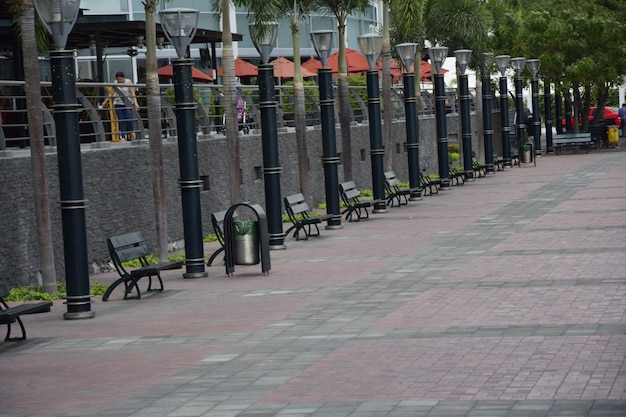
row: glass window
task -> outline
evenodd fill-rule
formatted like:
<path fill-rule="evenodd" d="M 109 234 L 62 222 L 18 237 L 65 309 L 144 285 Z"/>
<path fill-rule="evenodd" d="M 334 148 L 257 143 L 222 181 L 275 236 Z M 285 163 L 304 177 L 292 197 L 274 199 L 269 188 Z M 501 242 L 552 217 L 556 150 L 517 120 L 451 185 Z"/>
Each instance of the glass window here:
<path fill-rule="evenodd" d="M 121 12 L 128 12 L 128 5 L 127 0 L 109 0 L 105 1 L 97 0 L 82 0 L 80 6 L 83 10 L 85 15 L 104 14 L 118 14 Z M 141 6 L 142 11 L 144 6 Z"/>

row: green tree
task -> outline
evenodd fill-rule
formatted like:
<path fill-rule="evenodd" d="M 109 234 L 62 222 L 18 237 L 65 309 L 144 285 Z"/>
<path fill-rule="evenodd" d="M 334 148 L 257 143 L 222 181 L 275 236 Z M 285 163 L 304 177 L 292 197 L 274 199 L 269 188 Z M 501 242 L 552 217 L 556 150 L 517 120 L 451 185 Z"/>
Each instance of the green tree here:
<path fill-rule="evenodd" d="M 309 184 L 309 161 L 306 140 L 306 125 L 305 96 L 302 72 L 300 64 L 301 60 L 300 47 L 300 23 L 317 5 L 316 0 L 274 0 L 261 2 L 254 0 L 236 0 L 235 4 L 246 8 L 253 23 L 258 24 L 274 20 L 279 16 L 285 16 L 291 28 L 294 67 L 293 90 L 295 104 L 294 108 L 299 174 L 300 191 L 307 199 L 310 195 Z"/>
<path fill-rule="evenodd" d="M 567 96 L 572 93 L 575 113 L 588 114 L 591 103 L 596 102 L 601 113 L 609 95 L 609 88 L 621 81 L 626 71 L 626 39 L 621 32 L 626 13 L 626 7 L 623 2 L 612 0 L 567 1 L 557 0 L 540 1 L 536 0 L 521 1 L 518 8 L 513 7 L 501 0 L 490 2 L 494 14 L 504 17 L 497 20 L 494 29 L 495 41 L 498 51 L 542 60 L 540 75 L 556 83 L 557 91 Z M 583 117 L 583 129 L 587 129 L 587 118 Z M 602 118 L 596 117 L 595 122 Z"/>
<path fill-rule="evenodd" d="M 48 293 L 53 293 L 57 291 L 57 287 L 49 208 L 49 197 L 47 184 L 44 145 L 43 116 L 41 109 L 41 92 L 38 53 L 38 49 L 42 50 L 46 48 L 48 38 L 44 28 L 36 24 L 34 5 L 32 0 L 9 0 L 13 21 L 17 27 L 23 53 L 23 65 L 25 77 L 25 88 L 30 144 L 31 164 L 39 256 L 39 265 L 42 277 L 43 290 Z M 33 49 L 32 45 L 39 45 Z"/>
<path fill-rule="evenodd" d="M 167 259 L 168 253 L 166 196 L 163 166 L 163 158 L 161 128 L 161 97 L 157 72 L 156 43 L 156 10 L 159 0 L 143 0 L 146 18 L 146 91 L 149 137 L 149 144 L 151 163 L 153 196 L 155 205 L 154 210 L 156 227 L 157 249 L 157 256 L 161 259 Z"/>
<path fill-rule="evenodd" d="M 384 170 L 389 171 L 393 170 L 393 140 L 392 136 L 393 110 L 391 98 L 392 81 L 391 78 L 391 54 L 390 31 L 390 14 L 389 10 L 390 4 L 390 0 L 384 0 L 382 4 L 383 5 L 382 18 L 382 47 L 381 51 L 382 73 L 382 106 L 384 110 L 383 115 L 384 120 L 383 131 L 383 142 L 385 151 L 384 158 Z"/>
<path fill-rule="evenodd" d="M 346 27 L 347 19 L 349 15 L 356 12 L 365 11 L 369 4 L 369 0 L 320 0 L 321 6 L 331 12 L 337 18 L 338 28 L 339 60 L 338 58 L 338 89 L 339 117 L 341 129 L 342 156 L 342 160 L 344 171 L 344 178 L 346 181 L 351 180 L 353 176 L 352 163 L 352 151 L 350 129 L 350 110 L 348 80 L 345 48 L 346 40 Z"/>
<path fill-rule="evenodd" d="M 213 9 L 219 12 L 221 16 L 222 28 L 222 50 L 223 88 L 224 120 L 228 155 L 229 175 L 230 180 L 229 184 L 231 205 L 241 202 L 241 193 L 240 186 L 241 182 L 240 159 L 240 140 L 238 127 L 237 110 L 237 95 L 233 45 L 232 32 L 230 24 L 230 0 L 212 0 Z"/>

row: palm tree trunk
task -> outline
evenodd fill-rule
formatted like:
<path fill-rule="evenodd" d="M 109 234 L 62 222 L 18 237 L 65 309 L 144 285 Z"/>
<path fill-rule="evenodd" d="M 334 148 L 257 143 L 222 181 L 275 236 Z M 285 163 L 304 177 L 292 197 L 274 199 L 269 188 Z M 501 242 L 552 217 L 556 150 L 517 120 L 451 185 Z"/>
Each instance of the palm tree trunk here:
<path fill-rule="evenodd" d="M 157 248 L 157 256 L 163 260 L 167 259 L 168 253 L 166 200 L 165 183 L 163 169 L 163 162 L 161 128 L 161 99 L 157 71 L 156 46 L 156 29 L 155 16 L 158 0 L 145 0 L 144 4 L 146 17 L 146 92 L 149 132 L 149 145 L 151 161 L 153 194 L 155 207 L 155 213 Z"/>
<path fill-rule="evenodd" d="M 241 175 L 240 170 L 239 139 L 237 112 L 236 104 L 237 96 L 235 81 L 235 75 L 233 45 L 230 23 L 230 0 L 222 0 L 221 8 L 222 12 L 222 45 L 223 43 L 222 56 L 224 99 L 225 127 L 227 143 L 230 180 L 230 194 L 231 204 L 239 203 L 241 199 L 240 188 Z"/>
<path fill-rule="evenodd" d="M 391 59 L 391 50 L 389 29 L 390 25 L 389 16 L 389 0 L 383 0 L 383 40 L 381 53 L 382 69 L 382 88 L 383 110 L 384 121 L 383 134 L 383 141 L 385 149 L 384 158 L 384 167 L 385 171 L 389 171 L 393 170 L 393 142 L 392 135 L 393 113 L 394 113 L 391 98 L 391 88 L 392 88 L 390 67 Z"/>
<path fill-rule="evenodd" d="M 298 159 L 300 190 L 307 200 L 309 197 L 309 166 L 308 153 L 306 139 L 306 129 L 305 98 L 302 73 L 300 63 L 300 34 L 298 22 L 291 25 L 292 33 L 294 72 L 294 82 L 293 82 L 295 106 L 295 116 L 296 140 Z"/>
<path fill-rule="evenodd" d="M 39 73 L 39 66 L 37 49 L 32 46 L 36 45 L 35 28 L 35 12 L 32 0 L 22 0 L 23 7 L 20 19 L 22 38 L 23 61 L 25 76 L 25 93 L 26 97 L 30 143 L 31 162 L 38 242 L 40 265 L 43 286 L 43 290 L 48 293 L 56 292 L 57 287 L 49 208 L 49 200 L 47 188 L 44 142 L 43 119 L 41 104 L 41 93 Z"/>
<path fill-rule="evenodd" d="M 341 130 L 341 135 L 342 151 L 341 151 L 344 176 L 344 181 L 351 181 L 353 177 L 352 162 L 351 133 L 350 135 L 350 114 L 349 89 L 345 56 L 345 22 L 338 25 L 339 52 L 338 69 L 338 86 L 339 118 Z"/>

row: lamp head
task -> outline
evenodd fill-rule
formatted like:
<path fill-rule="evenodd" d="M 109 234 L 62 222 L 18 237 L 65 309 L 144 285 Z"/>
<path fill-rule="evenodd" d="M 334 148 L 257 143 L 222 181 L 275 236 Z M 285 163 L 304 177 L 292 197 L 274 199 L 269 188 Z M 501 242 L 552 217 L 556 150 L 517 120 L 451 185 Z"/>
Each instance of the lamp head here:
<path fill-rule="evenodd" d="M 262 23 L 249 25 L 249 32 L 254 45 L 261 57 L 261 61 L 265 64 L 268 63 L 272 52 L 276 45 L 278 29 L 278 23 L 274 22 L 264 22 Z"/>
<path fill-rule="evenodd" d="M 532 78 L 536 78 L 539 70 L 540 68 L 541 63 L 540 59 L 530 59 L 526 62 L 526 66 L 528 70 L 531 74 Z"/>
<path fill-rule="evenodd" d="M 199 13 L 198 10 L 187 8 L 173 8 L 159 11 L 161 23 L 166 36 L 174 46 L 179 58 L 184 58 L 186 55 L 187 48 L 191 42 L 196 32 Z"/>
<path fill-rule="evenodd" d="M 510 59 L 510 55 L 499 55 L 495 57 L 496 64 L 501 74 L 501 78 L 506 76 L 506 70 L 508 66 Z"/>
<path fill-rule="evenodd" d="M 522 57 L 511 58 L 511 65 L 514 70 L 515 70 L 516 76 L 516 77 L 520 77 L 525 65 L 526 60 Z"/>
<path fill-rule="evenodd" d="M 66 45 L 68 36 L 75 24 L 79 13 L 80 0 L 34 0 L 34 4 L 36 11 L 47 30 L 52 35 L 56 49 L 64 49 Z"/>
<path fill-rule="evenodd" d="M 410 73 L 412 69 L 412 66 L 416 52 L 417 48 L 417 43 L 402 43 L 397 45 L 396 46 L 396 50 L 399 57 L 405 69 L 405 72 Z"/>
<path fill-rule="evenodd" d="M 310 33 L 311 40 L 315 49 L 316 53 L 319 57 L 323 67 L 326 67 L 332 48 L 332 43 L 334 31 L 330 30 L 318 30 Z"/>
<path fill-rule="evenodd" d="M 460 49 L 462 50 L 458 50 L 454 51 L 454 52 L 459 70 L 459 74 L 461 75 L 465 75 L 465 72 L 467 68 L 470 58 L 471 58 L 472 50 L 466 49 Z"/>
<path fill-rule="evenodd" d="M 374 70 L 376 61 L 377 60 L 382 48 L 382 43 L 383 39 L 382 35 L 374 33 L 369 33 L 360 36 L 357 38 L 361 51 L 366 57 L 370 70 Z"/>
<path fill-rule="evenodd" d="M 482 54 L 483 59 L 481 65 L 482 72 L 484 77 L 487 77 L 491 72 L 491 68 L 494 61 L 494 54 L 490 52 L 486 52 Z"/>
<path fill-rule="evenodd" d="M 436 73 L 438 74 L 440 73 L 444 62 L 447 57 L 448 52 L 448 48 L 443 46 L 439 46 L 437 47 L 429 47 L 429 53 L 430 57 L 435 68 Z"/>

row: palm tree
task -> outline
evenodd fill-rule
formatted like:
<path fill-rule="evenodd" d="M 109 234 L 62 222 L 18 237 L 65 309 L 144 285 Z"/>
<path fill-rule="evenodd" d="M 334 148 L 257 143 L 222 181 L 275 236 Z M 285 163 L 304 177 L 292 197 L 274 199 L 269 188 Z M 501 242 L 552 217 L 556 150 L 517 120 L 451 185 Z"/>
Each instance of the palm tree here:
<path fill-rule="evenodd" d="M 153 195 L 154 199 L 157 245 L 157 256 L 161 259 L 167 259 L 168 246 L 167 235 L 167 217 L 166 204 L 165 181 L 163 171 L 163 160 L 161 130 L 161 100 L 157 70 L 156 45 L 156 26 L 155 19 L 158 0 L 144 0 L 144 5 L 146 20 L 146 92 L 148 119 L 149 143 L 151 162 Z"/>
<path fill-rule="evenodd" d="M 49 200 L 47 183 L 44 147 L 43 117 L 41 109 L 41 94 L 38 53 L 38 49 L 31 46 L 38 45 L 41 49 L 45 49 L 47 37 L 45 30 L 36 30 L 36 23 L 34 5 L 32 0 L 9 0 L 11 12 L 14 22 L 19 24 L 20 31 L 18 33 L 22 46 L 28 122 L 34 199 L 38 241 L 40 269 L 42 277 L 43 288 L 45 292 L 51 293 L 57 291 L 57 285 L 49 208 Z"/>
<path fill-rule="evenodd" d="M 237 0 L 236 4 L 247 9 L 255 24 L 275 20 L 275 16 L 285 16 L 289 23 L 292 35 L 294 70 L 293 87 L 294 99 L 296 139 L 298 159 L 300 191 L 307 199 L 309 196 L 309 164 L 306 140 L 306 127 L 305 96 L 302 72 L 300 64 L 301 60 L 300 49 L 300 23 L 311 11 L 315 9 L 317 4 L 315 0 L 278 0 L 261 2 L 253 0 Z"/>
<path fill-rule="evenodd" d="M 383 129 L 383 140 L 385 150 L 384 159 L 384 167 L 385 171 L 389 171 L 393 170 L 393 141 L 392 136 L 393 110 L 391 100 L 391 88 L 392 88 L 390 67 L 391 61 L 390 24 L 390 15 L 389 10 L 390 4 L 390 0 L 384 0 L 383 3 L 382 45 L 381 53 L 382 69 L 382 96 L 384 124 Z"/>
<path fill-rule="evenodd" d="M 354 12 L 363 11 L 369 6 L 369 0 L 319 0 L 322 7 L 333 13 L 337 19 L 338 27 L 339 58 L 338 61 L 338 85 L 339 117 L 341 129 L 342 156 L 342 160 L 344 171 L 344 180 L 351 180 L 353 176 L 352 163 L 352 153 L 350 129 L 350 106 L 345 46 L 346 40 L 346 25 L 348 16 Z"/>
<path fill-rule="evenodd" d="M 230 24 L 230 0 L 220 0 L 220 6 L 222 18 L 222 60 L 225 128 L 227 143 L 230 178 L 230 194 L 231 204 L 235 204 L 241 201 L 240 184 L 241 175 L 240 170 L 239 137 L 236 103 L 237 97 L 232 32 Z"/>

